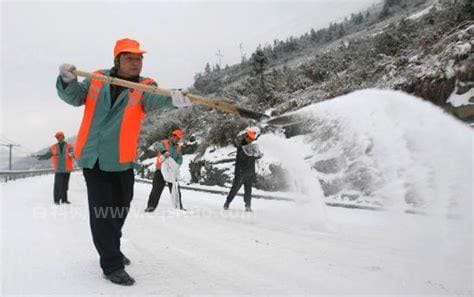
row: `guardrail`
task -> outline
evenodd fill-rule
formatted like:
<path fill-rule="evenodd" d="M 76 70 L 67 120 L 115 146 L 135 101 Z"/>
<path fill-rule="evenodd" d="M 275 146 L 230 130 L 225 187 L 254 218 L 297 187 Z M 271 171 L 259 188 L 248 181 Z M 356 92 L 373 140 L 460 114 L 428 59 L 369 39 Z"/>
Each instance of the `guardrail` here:
<path fill-rule="evenodd" d="M 367 205 L 360 205 L 348 203 L 332 202 L 325 202 L 326 205 L 332 207 L 340 207 L 354 209 L 374 210 L 377 211 L 384 210 L 380 207 Z M 180 185 L 181 190 L 182 189 L 196 191 L 200 192 L 204 192 L 216 194 L 227 195 L 230 188 L 220 189 L 208 189 L 200 187 L 189 185 Z M 275 195 L 267 194 L 257 194 L 253 193 L 251 198 L 270 200 L 291 201 L 296 201 L 290 197 L 284 197 Z M 135 181 L 148 184 L 152 184 L 151 180 L 140 178 L 136 178 Z M 235 196 L 243 196 L 243 193 L 238 192 Z"/>
<path fill-rule="evenodd" d="M 0 182 L 7 182 L 13 180 L 47 174 L 53 174 L 54 170 L 51 168 L 47 169 L 29 170 L 22 170 L 0 171 Z M 382 207 L 366 205 L 360 205 L 348 203 L 332 202 L 326 201 L 325 204 L 331 207 L 339 207 L 355 209 L 360 209 L 380 211 L 384 210 Z M 182 189 L 226 195 L 230 189 L 208 189 L 194 186 L 190 185 L 179 185 Z M 265 194 L 252 194 L 252 198 L 272 200 L 289 201 L 294 201 L 294 198 L 286 197 L 276 196 Z M 143 183 L 152 184 L 151 180 L 136 177 L 135 181 Z M 415 210 L 411 210 L 409 209 L 404 212 L 414 214 L 424 214 L 424 211 Z M 237 193 L 237 196 L 243 196 L 243 193 Z M 77 171 L 81 169 L 77 168 L 72 171 Z"/>
<path fill-rule="evenodd" d="M 54 173 L 54 170 L 51 168 L 47 169 L 25 170 L 14 170 L 0 171 L 0 181 L 5 182 L 22 178 L 24 178 L 41 175 L 50 174 Z"/>
<path fill-rule="evenodd" d="M 230 189 L 231 188 L 219 189 L 210 189 L 189 185 L 180 185 L 179 187 L 182 189 L 186 190 L 190 190 L 200 192 L 204 192 L 216 194 L 227 195 Z M 257 194 L 253 193 L 251 198 L 264 199 L 273 200 L 290 201 L 294 201 L 294 199 L 287 197 L 282 197 L 271 195 L 261 194 Z M 135 180 L 142 183 L 152 184 L 152 181 L 147 179 L 137 178 Z M 238 196 L 243 196 L 243 194 L 239 192 L 235 195 Z"/>

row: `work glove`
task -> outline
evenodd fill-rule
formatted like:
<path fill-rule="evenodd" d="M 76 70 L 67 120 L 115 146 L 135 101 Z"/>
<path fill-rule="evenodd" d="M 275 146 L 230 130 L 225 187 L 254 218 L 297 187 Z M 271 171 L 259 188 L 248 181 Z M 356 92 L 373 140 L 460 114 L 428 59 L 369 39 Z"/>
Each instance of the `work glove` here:
<path fill-rule="evenodd" d="M 171 91 L 172 104 L 176 107 L 185 107 L 190 106 L 193 104 L 192 103 L 188 97 L 186 96 L 187 92 L 186 90 L 183 91 L 179 90 L 177 91 Z"/>
<path fill-rule="evenodd" d="M 168 151 L 164 153 L 163 156 L 166 158 L 170 157 L 170 153 Z"/>
<path fill-rule="evenodd" d="M 60 65 L 59 70 L 59 74 L 61 78 L 64 83 L 69 83 L 77 79 L 77 75 L 72 71 L 76 70 L 76 68 L 74 65 L 65 63 L 65 64 Z"/>

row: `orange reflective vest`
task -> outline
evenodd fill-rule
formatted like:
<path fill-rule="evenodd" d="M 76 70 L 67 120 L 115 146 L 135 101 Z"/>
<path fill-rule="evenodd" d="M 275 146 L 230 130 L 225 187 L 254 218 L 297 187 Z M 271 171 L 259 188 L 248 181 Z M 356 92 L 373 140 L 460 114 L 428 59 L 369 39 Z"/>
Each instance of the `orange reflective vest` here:
<path fill-rule="evenodd" d="M 52 154 L 52 160 L 54 171 L 58 171 L 59 158 L 64 158 L 64 160 L 66 172 L 71 172 L 73 168 L 73 158 L 69 153 L 72 147 L 70 144 L 66 144 L 63 148 L 63 152 L 61 153 L 58 148 L 58 144 L 55 144 L 50 147 Z"/>
<path fill-rule="evenodd" d="M 157 154 L 156 164 L 156 168 L 161 169 L 162 163 L 160 160 L 162 155 L 161 151 L 160 150 Z M 168 152 L 169 148 L 169 141 L 170 140 L 166 139 L 162 141 L 162 143 L 164 147 Z M 181 152 L 182 148 L 183 147 L 179 144 L 178 143 L 176 150 L 177 152 Z"/>
<path fill-rule="evenodd" d="M 118 149 L 119 153 L 119 163 L 127 163 L 134 162 L 137 152 L 137 147 L 141 126 L 141 122 L 145 115 L 142 105 L 143 90 L 130 89 L 128 94 L 129 98 L 128 103 L 124 111 L 120 126 L 119 139 L 119 145 Z M 81 153 L 87 141 L 96 105 L 102 88 L 104 83 L 101 80 L 91 79 L 87 95 L 85 101 L 85 107 L 83 117 L 77 138 L 74 154 L 77 159 L 81 158 Z M 141 84 L 148 85 L 154 83 L 154 80 L 147 78 L 139 83 Z M 93 73 L 103 74 L 103 71 L 96 71 Z"/>

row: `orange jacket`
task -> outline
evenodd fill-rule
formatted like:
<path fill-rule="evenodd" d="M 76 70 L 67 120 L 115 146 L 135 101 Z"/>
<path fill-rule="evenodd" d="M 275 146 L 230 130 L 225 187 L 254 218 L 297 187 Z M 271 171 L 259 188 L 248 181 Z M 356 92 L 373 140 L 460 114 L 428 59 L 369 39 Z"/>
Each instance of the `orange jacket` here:
<path fill-rule="evenodd" d="M 61 152 L 59 144 L 55 144 L 50 147 L 50 148 L 52 155 L 52 160 L 54 171 L 57 173 L 62 173 L 71 172 L 73 168 L 73 158 L 72 154 L 73 150 L 72 146 L 69 144 L 65 143 L 63 147 L 63 150 Z"/>

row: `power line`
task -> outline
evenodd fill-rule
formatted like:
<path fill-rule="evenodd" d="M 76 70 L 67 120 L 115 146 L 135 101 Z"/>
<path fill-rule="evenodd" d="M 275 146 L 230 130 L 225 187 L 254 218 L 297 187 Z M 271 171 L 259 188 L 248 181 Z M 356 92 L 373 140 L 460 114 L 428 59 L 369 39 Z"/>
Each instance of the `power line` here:
<path fill-rule="evenodd" d="M 220 50 L 219 48 L 216 54 L 216 55 L 218 58 L 218 63 L 219 67 L 222 67 L 222 59 L 223 55 Z"/>
<path fill-rule="evenodd" d="M 16 142 L 11 140 L 4 136 L 0 135 L 0 139 L 2 142 L 6 142 L 7 144 L 10 143 L 15 143 L 16 145 Z"/>
<path fill-rule="evenodd" d="M 5 136 L 0 134 L 0 140 L 5 143 L 1 143 L 4 144 L 14 144 L 17 146 L 21 147 L 20 150 L 21 151 L 24 153 L 29 154 L 33 154 L 35 151 L 28 147 L 24 145 L 22 145 L 15 141 Z"/>
<path fill-rule="evenodd" d="M 9 144 L 5 145 L 2 145 L 8 147 L 9 149 L 9 170 L 12 170 L 12 151 L 13 147 L 17 147 L 20 145 L 14 144 Z"/>

